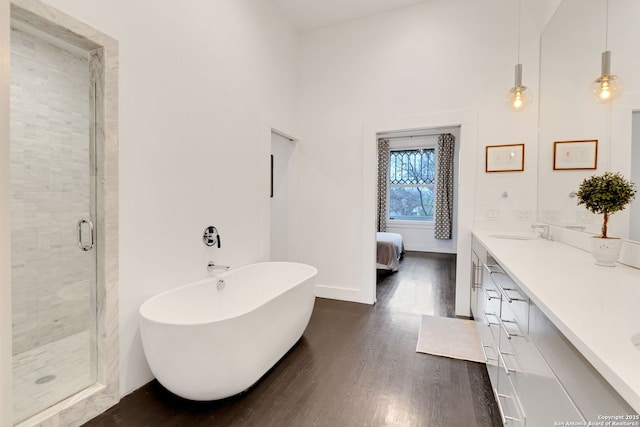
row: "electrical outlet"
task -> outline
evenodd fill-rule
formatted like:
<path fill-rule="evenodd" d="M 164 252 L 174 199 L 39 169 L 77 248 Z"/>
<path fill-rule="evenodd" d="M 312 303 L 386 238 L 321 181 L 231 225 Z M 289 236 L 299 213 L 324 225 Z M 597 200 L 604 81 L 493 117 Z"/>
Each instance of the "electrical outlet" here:
<path fill-rule="evenodd" d="M 495 221 L 499 219 L 500 215 L 500 214 L 499 210 L 495 209 L 491 209 L 487 211 L 487 219 L 490 221 Z"/>
<path fill-rule="evenodd" d="M 532 214 L 531 210 L 525 209 L 520 209 L 522 210 L 517 210 L 516 213 L 518 220 L 522 222 L 531 222 Z"/>
<path fill-rule="evenodd" d="M 549 222 L 553 223 L 557 222 L 559 215 L 558 211 L 554 210 L 543 210 L 541 213 L 541 220 L 544 222 Z"/>

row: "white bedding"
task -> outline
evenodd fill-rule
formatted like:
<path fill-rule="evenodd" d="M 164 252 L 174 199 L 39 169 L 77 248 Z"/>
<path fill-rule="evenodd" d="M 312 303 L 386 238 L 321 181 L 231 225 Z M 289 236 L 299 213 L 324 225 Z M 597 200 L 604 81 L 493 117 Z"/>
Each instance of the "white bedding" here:
<path fill-rule="evenodd" d="M 404 251 L 403 240 L 402 235 L 397 233 L 383 232 L 377 232 L 377 269 L 385 269 L 393 271 L 397 271 L 399 267 L 399 261 Z"/>

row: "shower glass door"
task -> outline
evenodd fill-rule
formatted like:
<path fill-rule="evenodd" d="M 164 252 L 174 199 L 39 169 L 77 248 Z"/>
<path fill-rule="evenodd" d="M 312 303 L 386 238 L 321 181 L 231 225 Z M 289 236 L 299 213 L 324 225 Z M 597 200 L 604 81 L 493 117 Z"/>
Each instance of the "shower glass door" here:
<path fill-rule="evenodd" d="M 94 384 L 96 376 L 96 268 L 95 155 L 93 131 L 93 86 L 90 80 L 89 59 L 87 53 L 49 37 L 43 37 L 21 24 L 13 23 L 11 35 L 11 118 L 10 139 L 11 173 L 13 344 L 13 422 L 18 423 Z"/>

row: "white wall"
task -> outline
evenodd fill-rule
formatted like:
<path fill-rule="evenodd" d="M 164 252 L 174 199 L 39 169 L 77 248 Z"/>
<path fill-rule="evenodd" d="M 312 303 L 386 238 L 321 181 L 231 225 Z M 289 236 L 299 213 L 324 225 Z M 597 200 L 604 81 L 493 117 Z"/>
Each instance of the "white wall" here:
<path fill-rule="evenodd" d="M 412 121 L 420 127 L 461 124 L 429 122 L 429 117 L 457 111 L 469 124 L 461 129 L 461 157 L 464 163 L 459 190 L 464 194 L 465 211 L 460 214 L 458 249 L 460 264 L 470 258 L 470 231 L 474 221 L 481 227 L 506 226 L 485 220 L 487 209 L 496 207 L 496 196 L 508 189 L 513 196 L 500 209 L 502 222 L 524 227 L 515 217 L 518 210 L 535 211 L 536 155 L 527 156 L 525 172 L 502 174 L 484 174 L 484 145 L 524 142 L 530 154 L 536 151 L 537 102 L 521 113 L 514 113 L 503 107 L 503 98 L 514 82 L 517 42 L 517 3 L 508 0 L 476 1 L 458 0 L 429 2 L 303 34 L 301 38 L 300 94 L 301 186 L 301 259 L 318 267 L 322 295 L 367 302 L 375 275 L 368 271 L 362 244 L 374 206 L 362 206 L 361 190 L 376 184 L 362 181 L 370 166 L 362 160 L 370 142 L 363 141 L 363 129 L 367 123 L 423 116 L 427 122 Z M 524 15 L 521 61 L 524 66 L 524 83 L 537 92 L 538 47 L 536 23 Z M 468 314 L 468 299 L 461 295 L 457 314 Z M 458 270 L 458 280 L 468 282 L 468 266 Z M 322 229 L 323 239 L 317 239 L 318 229 Z M 468 289 L 458 288 L 463 295 Z"/>
<path fill-rule="evenodd" d="M 530 14 L 535 22 L 538 29 L 541 33 L 543 31 L 549 21 L 553 16 L 560 4 L 562 0 L 531 0 L 523 2 L 523 12 Z"/>
<path fill-rule="evenodd" d="M 12 339 L 11 326 L 12 322 L 11 307 L 11 269 L 10 214 L 9 159 L 9 85 L 10 51 L 9 0 L 0 0 L 0 425 L 7 426 L 11 425 L 12 421 L 11 409 L 12 405 Z"/>
<path fill-rule="evenodd" d="M 268 257 L 269 165 L 270 129 L 274 127 L 293 134 L 296 70 L 297 36 L 293 28 L 270 3 L 262 0 L 222 0 L 214 2 L 114 1 L 46 0 L 50 4 L 120 41 L 120 296 L 121 393 L 126 394 L 153 378 L 144 359 L 138 331 L 137 309 L 146 298 L 161 291 L 194 281 L 207 275 L 207 261 L 235 266 L 264 260 Z M 201 234 L 207 225 L 215 225 L 222 236 L 222 249 L 204 247 Z"/>

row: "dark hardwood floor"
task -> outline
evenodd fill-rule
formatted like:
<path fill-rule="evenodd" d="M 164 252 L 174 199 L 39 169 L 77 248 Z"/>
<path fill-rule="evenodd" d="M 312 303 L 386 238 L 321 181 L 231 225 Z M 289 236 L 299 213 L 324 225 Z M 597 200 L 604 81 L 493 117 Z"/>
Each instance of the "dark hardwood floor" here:
<path fill-rule="evenodd" d="M 501 425 L 484 365 L 415 352 L 421 314 L 454 317 L 455 271 L 455 255 L 409 253 L 405 255 L 398 273 L 378 273 L 378 303 L 373 306 L 317 298 L 312 317 L 303 337 L 285 357 L 253 387 L 242 394 L 222 401 L 208 402 L 192 402 L 174 396 L 154 381 L 122 399 L 119 404 L 87 423 L 85 427 L 112 426 L 196 427 L 203 426 L 291 426 L 295 427 L 318 426 L 342 427 L 361 426 L 451 426 L 480 427 Z"/>

